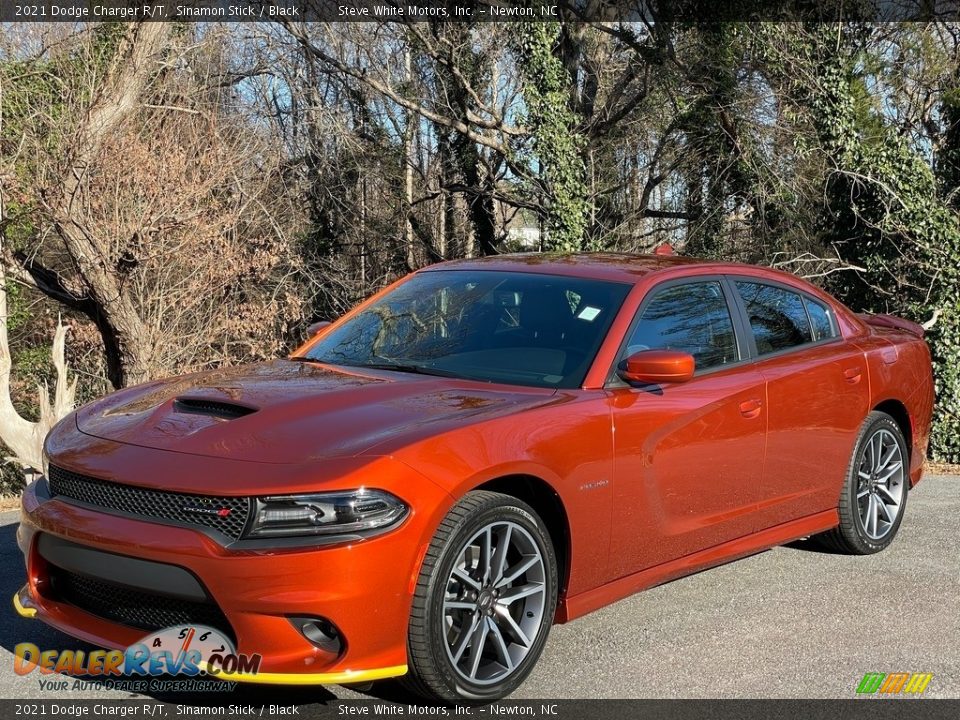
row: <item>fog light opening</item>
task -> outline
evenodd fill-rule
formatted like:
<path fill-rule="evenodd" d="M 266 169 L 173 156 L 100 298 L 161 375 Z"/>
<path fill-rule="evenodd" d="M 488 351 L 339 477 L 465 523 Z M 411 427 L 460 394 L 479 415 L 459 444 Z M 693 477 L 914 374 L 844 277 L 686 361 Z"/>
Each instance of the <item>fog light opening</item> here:
<path fill-rule="evenodd" d="M 289 620 L 309 642 L 323 651 L 339 656 L 344 650 L 345 642 L 340 632 L 332 622 L 322 617 L 294 617 Z"/>
<path fill-rule="evenodd" d="M 52 586 L 49 575 L 49 567 L 46 559 L 41 556 L 37 548 L 37 540 L 41 534 L 37 533 L 34 537 L 28 555 L 27 567 L 28 589 L 29 596 L 35 600 L 42 598 L 55 599 L 55 590 Z"/>

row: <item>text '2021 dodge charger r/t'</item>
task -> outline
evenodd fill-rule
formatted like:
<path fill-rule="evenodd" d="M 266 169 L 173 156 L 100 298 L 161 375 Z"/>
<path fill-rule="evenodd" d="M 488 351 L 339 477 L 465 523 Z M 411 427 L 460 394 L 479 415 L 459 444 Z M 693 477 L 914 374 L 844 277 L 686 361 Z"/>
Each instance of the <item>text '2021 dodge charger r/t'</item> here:
<path fill-rule="evenodd" d="M 933 400 L 930 357 L 920 326 L 899 318 L 855 314 L 827 294 L 796 277 L 758 267 L 657 256 L 532 254 L 433 265 L 404 278 L 317 333 L 289 358 L 158 381 L 116 392 L 69 415 L 47 436 L 45 472 L 24 494 L 18 539 L 26 558 L 27 582 L 13 600 L 19 611 L 95 644 L 116 649 L 176 623 L 203 623 L 235 641 L 237 652 L 260 654 L 258 673 L 220 673 L 220 677 L 258 682 L 341 683 L 400 676 L 426 698 L 476 701 L 504 697 L 523 681 L 541 653 L 552 623 L 569 621 L 651 585 L 813 534 L 839 550 L 859 554 L 881 551 L 897 534 L 911 488 L 921 477 Z"/>

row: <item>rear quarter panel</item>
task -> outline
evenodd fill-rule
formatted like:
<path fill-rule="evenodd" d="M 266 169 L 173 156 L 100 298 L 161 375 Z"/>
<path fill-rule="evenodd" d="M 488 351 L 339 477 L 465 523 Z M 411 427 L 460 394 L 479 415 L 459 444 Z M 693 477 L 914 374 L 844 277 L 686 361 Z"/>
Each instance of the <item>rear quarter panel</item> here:
<path fill-rule="evenodd" d="M 868 335 L 855 341 L 865 354 L 871 391 L 871 407 L 875 407 L 887 401 L 897 401 L 905 405 L 910 421 L 910 468 L 911 486 L 920 480 L 929 443 L 931 418 L 934 399 L 934 391 L 930 351 L 925 341 L 909 333 L 891 330 L 873 329 Z"/>

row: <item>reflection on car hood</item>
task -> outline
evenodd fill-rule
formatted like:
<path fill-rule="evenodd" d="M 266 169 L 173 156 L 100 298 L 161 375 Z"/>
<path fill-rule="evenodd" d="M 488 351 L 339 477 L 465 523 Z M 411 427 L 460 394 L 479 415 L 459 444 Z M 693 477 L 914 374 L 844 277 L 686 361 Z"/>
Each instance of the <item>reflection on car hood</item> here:
<path fill-rule="evenodd" d="M 355 455 L 376 445 L 392 449 L 458 425 L 547 403 L 554 395 L 553 391 L 510 387 L 428 376 L 334 368 L 317 364 L 281 360 L 218 370 L 149 383 L 112 394 L 81 409 L 77 415 L 78 428 L 86 434 L 118 442 L 171 451 L 262 462 L 291 463 L 326 457 Z"/>

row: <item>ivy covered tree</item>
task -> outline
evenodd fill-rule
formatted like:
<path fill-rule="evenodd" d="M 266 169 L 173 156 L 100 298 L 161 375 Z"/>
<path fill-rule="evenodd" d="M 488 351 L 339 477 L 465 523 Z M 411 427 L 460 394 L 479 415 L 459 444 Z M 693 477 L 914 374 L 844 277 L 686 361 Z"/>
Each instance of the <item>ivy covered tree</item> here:
<path fill-rule="evenodd" d="M 841 275 L 832 284 L 844 300 L 858 309 L 895 312 L 920 320 L 931 320 L 928 336 L 932 349 L 937 393 L 932 440 L 933 456 L 951 462 L 960 462 L 960 219 L 939 192 L 942 188 L 930 164 L 882 115 L 864 104 L 864 52 L 872 29 L 858 24 L 839 26 L 821 23 L 804 26 L 767 26 L 763 42 L 770 79 L 784 87 L 784 99 L 811 124 L 820 151 L 830 158 L 831 170 L 825 186 L 826 204 L 821 237 L 858 271 Z"/>
<path fill-rule="evenodd" d="M 597 248 L 585 247 L 585 233 L 588 222 L 589 203 L 587 199 L 586 170 L 583 158 L 585 139 L 578 129 L 578 116 L 570 107 L 570 76 L 556 52 L 561 30 L 559 22 L 534 22 L 519 25 L 516 32 L 515 49 L 523 80 L 522 89 L 525 111 L 524 115 L 530 138 L 532 162 L 537 162 L 542 169 L 541 178 L 546 191 L 547 235 L 543 249 L 572 251 Z"/>

